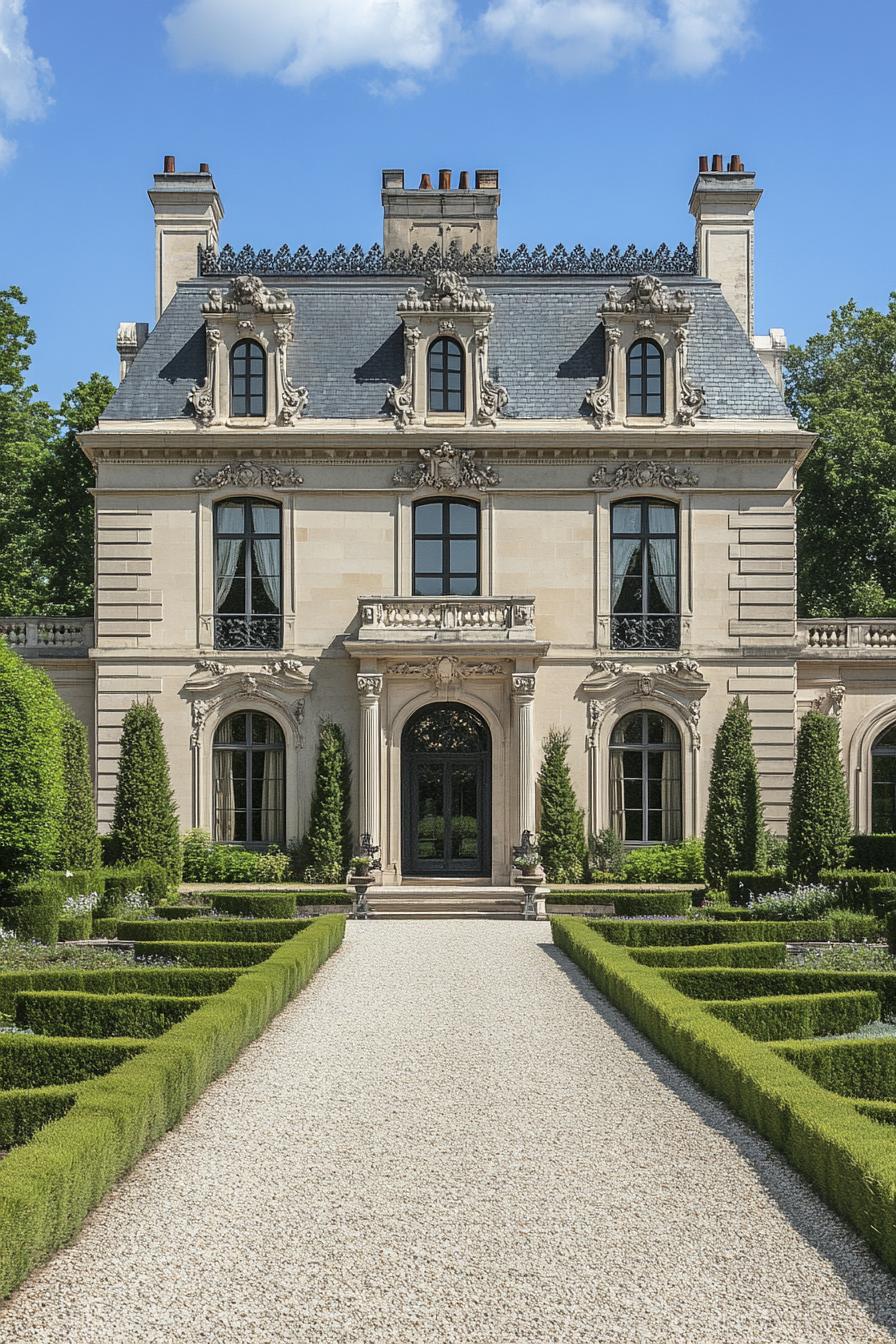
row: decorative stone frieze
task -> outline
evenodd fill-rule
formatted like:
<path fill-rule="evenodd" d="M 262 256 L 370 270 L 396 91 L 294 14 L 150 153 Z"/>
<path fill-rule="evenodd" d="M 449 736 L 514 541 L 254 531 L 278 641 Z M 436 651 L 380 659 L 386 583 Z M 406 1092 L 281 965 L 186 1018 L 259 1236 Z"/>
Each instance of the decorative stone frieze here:
<path fill-rule="evenodd" d="M 419 660 L 388 663 L 386 667 L 387 674 L 394 677 L 407 678 L 425 678 L 437 685 L 449 685 L 457 683 L 468 678 L 504 676 L 505 665 L 499 662 L 467 662 L 455 656 L 444 656 Z"/>
<path fill-rule="evenodd" d="M 508 391 L 492 377 L 489 368 L 489 333 L 495 307 L 481 287 L 472 288 L 464 275 L 453 269 L 438 268 L 427 275 L 422 294 L 414 285 L 408 288 L 396 311 L 404 326 L 404 374 L 399 384 L 388 386 L 386 396 L 397 429 L 402 430 L 423 424 L 468 423 L 493 427 L 508 401 Z M 464 413 L 430 413 L 427 400 L 427 352 L 432 341 L 447 334 L 459 343 L 464 354 Z"/>
<path fill-rule="evenodd" d="M 419 450 L 420 462 L 413 467 L 398 467 L 393 475 L 393 484 L 418 489 L 444 490 L 473 489 L 481 491 L 500 483 L 500 477 L 488 464 L 476 465 L 471 451 L 456 449 L 447 441 L 432 449 L 424 447 Z"/>
<path fill-rule="evenodd" d="M 644 460 L 636 462 L 625 462 L 617 466 L 601 465 L 590 475 L 590 484 L 597 489 L 649 488 L 658 487 L 675 490 L 694 488 L 699 484 L 699 477 L 687 466 L 680 467 L 670 463 Z"/>
<path fill-rule="evenodd" d="M 236 464 L 228 464 L 213 472 L 202 467 L 194 476 L 194 486 L 205 489 L 214 489 L 229 486 L 244 488 L 265 487 L 277 489 L 291 489 L 300 487 L 303 483 L 303 478 L 294 468 L 282 472 L 279 468 L 260 465 L 250 461 L 244 461 Z"/>

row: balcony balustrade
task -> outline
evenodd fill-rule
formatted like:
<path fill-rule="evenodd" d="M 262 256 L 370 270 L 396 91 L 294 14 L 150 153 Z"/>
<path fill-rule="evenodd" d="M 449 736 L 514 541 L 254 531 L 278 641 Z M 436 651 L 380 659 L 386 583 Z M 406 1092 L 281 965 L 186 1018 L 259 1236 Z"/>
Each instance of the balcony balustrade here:
<path fill-rule="evenodd" d="M 92 618 L 41 616 L 22 617 L 0 617 L 0 636 L 23 657 L 30 659 L 35 658 L 86 657 L 94 642 L 94 622 Z"/>
<path fill-rule="evenodd" d="M 797 623 L 799 637 L 809 651 L 840 653 L 844 656 L 868 655 L 896 651 L 896 619 L 882 618 L 878 619 L 847 618 L 839 620 L 802 620 Z"/>
<path fill-rule="evenodd" d="M 419 640 L 484 641 L 506 640 L 535 642 L 535 617 L 534 600 L 531 596 L 465 597 L 456 596 L 394 597 L 362 597 L 359 602 L 359 639 L 363 641 Z"/>

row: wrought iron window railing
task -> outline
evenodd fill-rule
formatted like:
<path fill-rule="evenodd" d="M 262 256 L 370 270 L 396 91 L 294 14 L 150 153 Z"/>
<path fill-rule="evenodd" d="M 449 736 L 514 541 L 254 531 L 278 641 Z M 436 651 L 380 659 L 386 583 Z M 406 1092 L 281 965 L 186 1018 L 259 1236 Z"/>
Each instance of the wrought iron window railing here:
<path fill-rule="evenodd" d="M 283 619 L 281 615 L 216 615 L 214 619 L 214 639 L 216 648 L 233 650 L 244 649 L 259 649 L 272 650 L 282 648 L 283 638 Z"/>
<path fill-rule="evenodd" d="M 641 649 L 675 649 L 681 645 L 681 623 L 679 615 L 634 614 L 630 615 L 613 615 L 611 625 L 611 644 L 614 649 L 636 650 Z"/>

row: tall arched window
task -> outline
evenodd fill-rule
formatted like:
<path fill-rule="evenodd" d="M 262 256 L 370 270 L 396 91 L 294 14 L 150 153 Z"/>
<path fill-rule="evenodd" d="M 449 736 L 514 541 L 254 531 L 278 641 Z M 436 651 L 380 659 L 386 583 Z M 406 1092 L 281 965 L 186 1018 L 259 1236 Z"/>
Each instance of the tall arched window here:
<path fill-rule="evenodd" d="M 260 499 L 222 501 L 216 504 L 214 514 L 215 578 L 215 645 L 220 648 L 280 648 L 282 643 L 281 550 L 281 512 L 278 504 Z"/>
<path fill-rule="evenodd" d="M 463 412 L 465 407 L 464 396 L 464 353 L 459 341 L 449 337 L 443 337 L 436 340 L 430 345 L 427 358 L 428 388 L 428 407 L 431 412 Z"/>
<path fill-rule="evenodd" d="M 664 410 L 663 352 L 656 342 L 648 339 L 639 339 L 629 348 L 627 363 L 627 412 L 629 416 L 646 417 L 663 417 Z"/>
<path fill-rule="evenodd" d="M 896 723 L 883 732 L 874 742 L 871 752 L 872 798 L 872 833 L 890 833 L 896 831 Z"/>
<path fill-rule="evenodd" d="M 216 730 L 213 747 L 213 835 L 217 842 L 262 849 L 275 845 L 283 848 L 285 841 L 285 757 L 283 733 L 278 724 L 268 715 L 253 711 L 236 713 L 225 719 Z"/>
<path fill-rule="evenodd" d="M 636 711 L 625 716 L 613 729 L 610 745 L 610 772 L 609 789 L 611 825 L 616 834 L 628 845 L 679 841 L 682 835 L 681 776 L 681 750 L 679 733 L 674 724 L 663 715 L 650 711 Z"/>
<path fill-rule="evenodd" d="M 673 505 L 657 499 L 618 502 L 612 506 L 612 553 L 611 576 L 612 647 L 625 649 L 676 648 L 680 641 L 678 562 L 678 509 Z"/>
<path fill-rule="evenodd" d="M 479 508 L 475 503 L 459 500 L 425 500 L 414 505 L 413 520 L 413 594 L 418 595 L 476 595 L 479 591 Z"/>
<path fill-rule="evenodd" d="M 266 359 L 264 350 L 257 341 L 245 339 L 236 343 L 231 352 L 231 381 L 230 412 L 233 417 L 264 417 L 266 413 Z"/>

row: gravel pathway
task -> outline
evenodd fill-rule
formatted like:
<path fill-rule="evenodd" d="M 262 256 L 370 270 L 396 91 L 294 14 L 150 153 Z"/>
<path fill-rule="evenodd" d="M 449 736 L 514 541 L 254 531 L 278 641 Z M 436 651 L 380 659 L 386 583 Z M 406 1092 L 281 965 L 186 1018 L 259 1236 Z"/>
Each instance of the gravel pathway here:
<path fill-rule="evenodd" d="M 550 944 L 547 927 L 509 922 L 388 922 L 350 925 L 345 945 L 305 991 L 92 1215 L 74 1246 L 58 1254 L 0 1309 L 0 1341 L 6 1344 L 467 1344 L 869 1344 L 896 1339 L 896 1282 L 773 1151 L 663 1059 Z"/>

